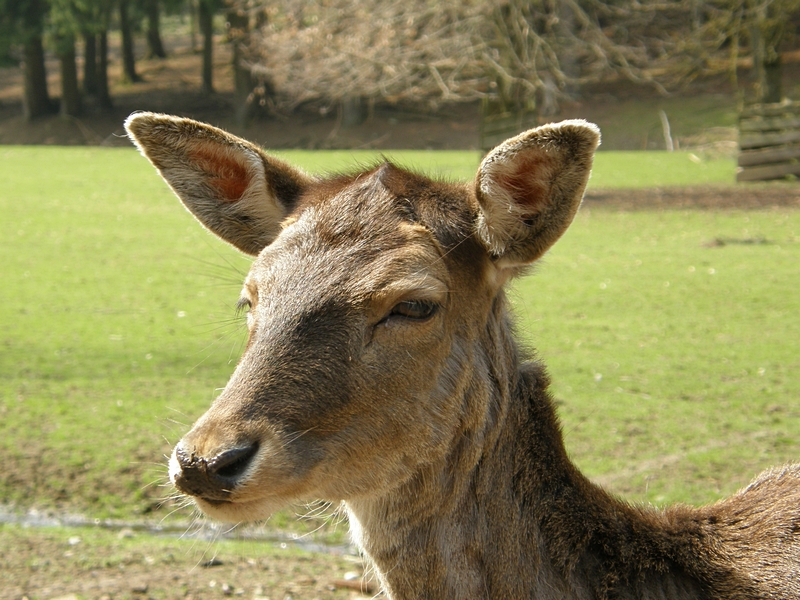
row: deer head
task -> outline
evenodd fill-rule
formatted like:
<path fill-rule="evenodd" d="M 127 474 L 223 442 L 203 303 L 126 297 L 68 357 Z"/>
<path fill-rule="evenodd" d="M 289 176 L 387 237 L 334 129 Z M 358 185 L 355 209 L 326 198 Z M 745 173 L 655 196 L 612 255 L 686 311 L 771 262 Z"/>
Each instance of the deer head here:
<path fill-rule="evenodd" d="M 454 451 L 473 457 L 497 416 L 491 400 L 496 388 L 511 385 L 491 355 L 514 343 L 491 332 L 489 324 L 506 316 L 501 306 L 503 283 L 537 259 L 565 232 L 581 202 L 600 134 L 595 126 L 579 120 L 544 126 L 510 139 L 484 158 L 472 185 L 437 182 L 385 163 L 363 172 L 323 179 L 312 177 L 268 155 L 253 144 L 193 120 L 140 112 L 126 121 L 127 132 L 195 217 L 209 230 L 255 259 L 241 291 L 240 305 L 246 308 L 250 339 L 226 388 L 176 447 L 170 462 L 171 481 L 211 517 L 232 522 L 264 518 L 290 501 L 316 499 L 353 501 L 391 492 L 430 464 L 445 464 Z"/>

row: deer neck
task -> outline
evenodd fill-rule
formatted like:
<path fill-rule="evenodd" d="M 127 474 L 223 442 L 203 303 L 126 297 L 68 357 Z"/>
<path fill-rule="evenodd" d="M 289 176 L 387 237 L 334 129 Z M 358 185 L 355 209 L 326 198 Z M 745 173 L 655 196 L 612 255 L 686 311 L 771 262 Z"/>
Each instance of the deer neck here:
<path fill-rule="evenodd" d="M 461 421 L 471 423 L 458 432 L 447 454 L 420 469 L 401 486 L 384 495 L 349 500 L 345 503 L 354 539 L 371 559 L 385 589 L 393 599 L 418 598 L 448 598 L 529 597 L 538 575 L 549 572 L 550 566 L 541 560 L 544 549 L 537 530 L 521 536 L 519 530 L 529 528 L 524 522 L 520 491 L 515 489 L 514 479 L 519 473 L 519 446 L 529 442 L 519 439 L 531 408 L 518 398 L 520 385 L 532 385 L 522 381 L 520 356 L 513 339 L 504 300 L 501 296 L 495 303 L 489 324 L 478 336 L 469 355 L 471 363 L 461 371 L 473 374 L 474 381 L 464 386 L 459 403 L 466 411 Z M 553 416 L 554 431 L 548 433 L 548 453 L 567 460 Z M 532 369 L 544 395 L 547 382 L 542 369 L 534 364 Z"/>
<path fill-rule="evenodd" d="M 679 541 L 673 549 L 648 540 L 648 532 L 663 530 L 665 519 L 672 519 L 674 530 L 681 519 L 692 519 L 691 515 L 645 514 L 614 499 L 583 476 L 568 458 L 552 401 L 547 390 L 548 378 L 539 363 L 521 363 L 503 307 L 500 302 L 474 356 L 472 369 L 493 385 L 467 385 L 461 405 L 482 408 L 480 426 L 460 432 L 449 453 L 436 462 L 427 464 L 399 487 L 386 494 L 346 501 L 353 537 L 371 560 L 386 592 L 391 599 L 500 598 L 603 598 L 626 581 L 639 581 L 628 592 L 637 598 L 658 590 L 663 597 L 690 598 L 701 597 L 700 589 L 669 556 L 681 553 Z M 632 529 L 643 540 L 634 556 L 617 562 L 627 544 Z M 617 556 L 609 561 L 608 548 Z"/>

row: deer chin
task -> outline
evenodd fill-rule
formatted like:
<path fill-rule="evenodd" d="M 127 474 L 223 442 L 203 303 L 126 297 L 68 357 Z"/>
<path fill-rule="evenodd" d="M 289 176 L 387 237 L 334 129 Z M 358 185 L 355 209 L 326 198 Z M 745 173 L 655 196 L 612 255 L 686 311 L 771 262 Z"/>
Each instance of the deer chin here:
<path fill-rule="evenodd" d="M 240 501 L 232 500 L 228 501 L 208 500 L 194 496 L 195 504 L 200 511 L 211 519 L 219 522 L 237 524 L 265 520 L 289 502 L 275 498 L 264 498 Z"/>

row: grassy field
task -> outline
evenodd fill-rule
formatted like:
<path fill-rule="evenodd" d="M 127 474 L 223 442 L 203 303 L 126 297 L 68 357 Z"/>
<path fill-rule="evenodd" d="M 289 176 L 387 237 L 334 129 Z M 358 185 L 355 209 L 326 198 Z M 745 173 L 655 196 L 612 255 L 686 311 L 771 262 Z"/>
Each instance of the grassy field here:
<path fill-rule="evenodd" d="M 791 211 L 732 211 L 619 212 L 595 210 L 580 212 L 574 226 L 538 267 L 538 274 L 517 284 L 514 295 L 523 330 L 549 366 L 565 424 L 567 444 L 578 464 L 606 485 L 628 497 L 658 504 L 675 501 L 706 502 L 735 491 L 766 465 L 800 460 L 800 378 L 800 298 L 796 292 L 800 276 L 800 215 Z"/>
<path fill-rule="evenodd" d="M 226 382 L 244 342 L 244 324 L 234 317 L 234 305 L 248 261 L 202 230 L 177 202 L 146 161 L 130 149 L 3 147 L 0 239 L 3 288 L 0 305 L 0 503 L 23 509 L 33 506 L 66 508 L 99 518 L 162 518 L 172 508 L 159 506 L 166 495 L 165 455 Z M 800 346 L 800 299 L 800 229 L 796 210 L 625 212 L 595 209 L 582 212 L 571 230 L 539 266 L 536 275 L 519 282 L 512 293 L 520 316 L 520 328 L 550 367 L 562 412 L 569 449 L 581 468 L 633 501 L 706 503 L 737 488 L 768 464 L 800 459 Z M 727 185 L 733 181 L 733 161 L 678 154 L 600 153 L 591 185 L 598 187 L 702 184 Z M 452 178 L 470 178 L 478 164 L 476 154 L 405 152 L 391 155 L 399 162 Z M 375 153 L 331 152 L 286 152 L 282 155 L 312 171 L 334 170 L 377 160 Z"/>

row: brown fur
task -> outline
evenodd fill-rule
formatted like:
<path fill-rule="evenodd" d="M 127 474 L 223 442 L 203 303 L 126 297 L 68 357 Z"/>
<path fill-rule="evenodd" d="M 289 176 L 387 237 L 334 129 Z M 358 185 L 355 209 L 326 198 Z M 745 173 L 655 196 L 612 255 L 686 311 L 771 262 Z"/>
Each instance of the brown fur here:
<path fill-rule="evenodd" d="M 344 503 L 355 539 L 375 566 L 386 593 L 393 598 L 724 598 L 800 598 L 800 465 L 764 473 L 746 489 L 724 501 L 700 509 L 680 506 L 661 511 L 627 506 L 587 480 L 568 460 L 542 365 L 525 360 L 514 341 L 503 284 L 545 252 L 567 228 L 579 206 L 599 137 L 596 127 L 577 120 L 531 130 L 503 144 L 484 159 L 473 186 L 439 183 L 386 164 L 361 173 L 318 181 L 274 159 L 252 145 L 206 125 L 162 115 L 137 114 L 125 123 L 133 139 L 200 222 L 235 246 L 257 256 L 244 286 L 250 342 L 225 390 L 177 446 L 170 465 L 172 481 L 212 517 L 232 522 L 264 518 L 287 502 L 317 498 Z"/>

